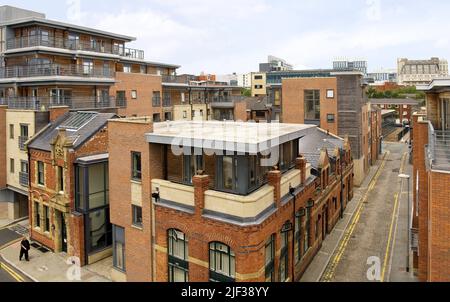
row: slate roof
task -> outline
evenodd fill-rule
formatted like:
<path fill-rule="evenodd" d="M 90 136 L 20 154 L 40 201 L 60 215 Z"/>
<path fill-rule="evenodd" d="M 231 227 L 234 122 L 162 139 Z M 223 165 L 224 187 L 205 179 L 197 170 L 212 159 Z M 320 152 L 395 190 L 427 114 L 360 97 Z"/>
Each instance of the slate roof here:
<path fill-rule="evenodd" d="M 65 114 L 50 124 L 28 142 L 28 149 L 36 149 L 51 152 L 51 143 L 57 136 L 60 128 L 65 128 L 67 132 L 66 133 L 68 137 L 72 138 L 73 142 L 73 148 L 76 149 L 82 145 L 90 138 L 106 125 L 108 120 L 117 117 L 117 115 L 113 113 L 82 112 L 81 112 L 71 112 Z M 72 125 L 71 121 L 79 121 L 80 119 L 85 121 L 84 123 L 75 125 L 74 127 L 69 127 Z"/>
<path fill-rule="evenodd" d="M 324 148 L 326 148 L 331 158 L 336 148 L 344 148 L 344 141 L 343 139 L 331 134 L 327 134 L 327 132 L 319 128 L 317 128 L 309 134 L 300 139 L 299 144 L 299 153 L 306 158 L 307 162 L 311 163 L 313 168 L 318 168 L 319 161 L 321 150 Z"/>

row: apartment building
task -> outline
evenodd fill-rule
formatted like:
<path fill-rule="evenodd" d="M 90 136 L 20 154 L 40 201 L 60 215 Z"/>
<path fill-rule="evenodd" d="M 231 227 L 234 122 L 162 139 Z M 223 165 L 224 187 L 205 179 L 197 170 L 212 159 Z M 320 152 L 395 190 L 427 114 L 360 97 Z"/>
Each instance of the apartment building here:
<path fill-rule="evenodd" d="M 313 124 L 335 135 L 344 136 L 348 135 L 351 146 L 354 163 L 355 185 L 360 186 L 370 166 L 370 158 L 371 148 L 369 144 L 379 145 L 381 137 L 375 137 L 371 140 L 370 104 L 366 95 L 366 85 L 363 79 L 363 74 L 358 71 L 311 70 L 296 71 L 268 74 L 269 94 L 274 107 L 281 111 L 281 122 L 286 123 Z"/>
<path fill-rule="evenodd" d="M 266 82 L 266 73 L 264 72 L 255 72 L 251 73 L 251 85 L 252 97 L 260 96 L 264 96 L 267 95 Z"/>
<path fill-rule="evenodd" d="M 450 79 L 435 79 L 428 85 L 419 86 L 418 89 L 426 93 L 426 112 L 418 112 L 413 117 L 413 173 L 412 177 L 413 189 L 412 216 L 410 220 L 411 233 L 413 238 L 411 246 L 415 268 L 421 281 L 438 282 L 450 282 L 450 256 L 449 252 L 450 246 L 448 235 L 450 231 L 448 224 L 448 217 L 450 213 L 449 197 L 450 193 Z"/>
<path fill-rule="evenodd" d="M 114 266 L 112 274 L 115 281 L 240 281 L 283 281 L 298 280 L 319 249 L 323 240 L 332 229 L 353 194 L 351 151 L 348 142 L 309 125 L 268 124 L 223 122 L 181 122 L 153 123 L 149 117 L 111 120 L 109 124 L 110 170 L 110 200 L 113 234 Z M 269 147 L 281 156 L 272 162 L 261 154 Z M 270 167 L 261 164 L 266 158 Z M 307 162 L 306 156 L 313 162 Z"/>
<path fill-rule="evenodd" d="M 9 218 L 14 219 L 25 216 L 28 211 L 26 207 L 27 192 L 26 179 L 29 169 L 24 144 L 27 139 L 32 137 L 48 123 L 51 109 L 56 107 L 67 106 L 74 111 L 85 110 L 117 113 L 122 116 L 147 115 L 157 118 L 164 115 L 162 100 L 162 75 L 173 75 L 180 66 L 146 61 L 142 50 L 129 48 L 125 45 L 136 38 L 46 19 L 44 14 L 7 6 L 1 6 L 0 11 L 2 18 L 0 22 L 0 99 L 1 111 L 5 118 L 1 120 L 2 138 L 6 141 L 1 154 L 1 161 L 5 163 L 0 180 L 0 202 L 9 202 Z"/>
<path fill-rule="evenodd" d="M 405 58 L 400 58 L 397 60 L 398 78 L 398 84 L 401 85 L 414 86 L 418 85 L 429 84 L 433 79 L 448 76 L 448 64 L 447 60 L 434 57 L 427 60 L 412 60 Z"/>
<path fill-rule="evenodd" d="M 270 55 L 269 54 L 267 61 L 267 63 L 260 63 L 259 66 L 259 72 L 264 73 L 276 71 L 286 71 L 293 70 L 293 66 L 285 61 L 286 60 Z"/>
<path fill-rule="evenodd" d="M 65 252 L 69 256 L 79 257 L 81 265 L 90 264 L 112 255 L 112 227 L 109 219 L 110 213 L 109 205 L 108 132 L 107 124 L 108 120 L 117 117 L 114 113 L 80 112 L 69 112 L 67 107 L 65 111 L 61 111 L 54 118 L 40 133 L 36 135 L 27 143 L 30 168 L 29 200 L 30 204 L 30 238 L 56 253 Z"/>
<path fill-rule="evenodd" d="M 333 61 L 333 69 L 335 70 L 339 70 L 343 71 L 348 70 L 357 70 L 361 72 L 365 77 L 368 73 L 368 64 L 367 60 L 361 59 L 338 58 L 337 58 Z"/>

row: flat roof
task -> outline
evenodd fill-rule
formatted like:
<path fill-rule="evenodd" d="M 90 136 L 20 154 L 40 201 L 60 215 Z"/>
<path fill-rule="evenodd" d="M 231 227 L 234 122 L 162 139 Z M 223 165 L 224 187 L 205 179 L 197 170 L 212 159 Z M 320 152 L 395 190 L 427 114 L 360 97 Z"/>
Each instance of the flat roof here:
<path fill-rule="evenodd" d="M 431 91 L 435 89 L 444 88 L 450 88 L 450 77 L 444 77 L 440 78 L 437 78 L 432 80 L 430 84 L 418 85 L 416 87 L 418 91 Z"/>
<path fill-rule="evenodd" d="M 383 99 L 369 99 L 369 100 L 372 104 L 385 105 L 387 104 L 392 105 L 418 105 L 419 103 L 419 101 L 415 99 L 406 98 L 402 98 L 390 99 L 385 98 Z"/>
<path fill-rule="evenodd" d="M 113 33 L 86 27 L 47 19 L 38 17 L 26 17 L 28 18 L 17 19 L 4 22 L 0 22 L 0 26 L 9 26 L 13 27 L 18 26 L 22 26 L 30 24 L 38 24 L 49 25 L 55 27 L 78 30 L 82 32 L 98 34 L 99 35 L 123 40 L 129 42 L 137 40 L 135 37 Z"/>
<path fill-rule="evenodd" d="M 381 112 L 382 116 L 394 113 L 397 111 L 395 110 L 381 110 Z"/>
<path fill-rule="evenodd" d="M 107 161 L 109 158 L 109 153 L 102 153 L 104 154 L 99 154 L 82 157 L 80 157 L 76 159 L 76 163 L 87 164 L 96 162 Z"/>
<path fill-rule="evenodd" d="M 153 133 L 146 134 L 146 139 L 148 143 L 153 143 L 167 145 L 180 148 L 185 147 L 201 148 L 205 150 L 219 150 L 235 152 L 256 153 L 265 151 L 282 144 L 306 136 L 316 129 L 315 125 L 273 123 L 249 123 L 228 121 L 224 122 L 210 121 L 177 121 L 171 122 L 154 123 Z"/>

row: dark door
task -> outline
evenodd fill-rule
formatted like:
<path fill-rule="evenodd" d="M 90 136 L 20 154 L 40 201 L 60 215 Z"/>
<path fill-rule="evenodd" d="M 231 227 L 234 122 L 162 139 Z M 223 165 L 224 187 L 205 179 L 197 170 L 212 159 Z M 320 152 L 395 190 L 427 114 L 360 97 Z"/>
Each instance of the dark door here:
<path fill-rule="evenodd" d="M 67 232 L 64 213 L 60 212 L 61 230 L 61 246 L 62 252 L 67 252 Z"/>
<path fill-rule="evenodd" d="M 328 232 L 328 206 L 327 206 L 324 211 L 322 217 L 323 217 L 322 222 L 322 240 L 325 240 L 326 236 Z"/>

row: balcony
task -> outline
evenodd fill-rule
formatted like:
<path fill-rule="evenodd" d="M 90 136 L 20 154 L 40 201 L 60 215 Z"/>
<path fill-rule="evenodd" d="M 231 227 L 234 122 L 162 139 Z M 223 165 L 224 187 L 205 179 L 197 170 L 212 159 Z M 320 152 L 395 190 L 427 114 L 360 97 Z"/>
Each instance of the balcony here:
<path fill-rule="evenodd" d="M 18 144 L 19 148 L 21 151 L 25 151 L 25 144 L 27 140 L 28 142 L 29 137 L 21 136 L 19 136 L 18 140 Z"/>
<path fill-rule="evenodd" d="M 47 111 L 52 107 L 63 106 L 67 106 L 71 109 L 75 110 L 98 109 L 102 109 L 122 107 L 124 104 L 126 107 L 126 103 L 120 102 L 120 106 L 116 101 L 115 97 L 109 96 L 107 97 L 73 97 L 69 98 L 35 97 L 22 97 L 8 98 L 8 108 L 11 109 L 24 110 Z"/>
<path fill-rule="evenodd" d="M 21 78 L 43 77 L 62 76 L 89 78 L 103 78 L 112 79 L 116 76 L 114 70 L 106 68 L 94 68 L 89 66 L 77 65 L 44 64 L 38 64 L 40 65 L 18 66 L 13 66 L 0 68 L 0 79 Z"/>
<path fill-rule="evenodd" d="M 162 83 L 179 84 L 189 84 L 189 80 L 187 76 L 166 75 L 165 75 L 162 75 Z"/>
<path fill-rule="evenodd" d="M 29 183 L 29 174 L 24 172 L 19 172 L 19 181 L 20 185 L 25 186 L 23 187 L 28 187 Z"/>
<path fill-rule="evenodd" d="M 429 122 L 429 143 L 427 153 L 428 151 L 428 157 L 430 161 L 431 168 L 438 170 L 450 171 L 450 130 L 435 130 L 432 124 Z"/>
<path fill-rule="evenodd" d="M 126 108 L 127 106 L 127 99 L 125 98 L 117 98 L 116 101 L 116 106 L 119 108 Z"/>
<path fill-rule="evenodd" d="M 20 37 L 7 40 L 6 45 L 6 50 L 12 50 L 33 47 L 46 47 L 63 49 L 75 51 L 83 51 L 94 52 L 104 54 L 108 54 L 117 55 L 122 57 L 141 60 L 145 59 L 144 51 L 142 50 L 127 48 L 121 45 L 102 44 L 102 43 L 86 41 L 81 41 L 77 39 L 71 39 L 57 38 L 44 35 L 37 35 L 33 36 Z"/>

